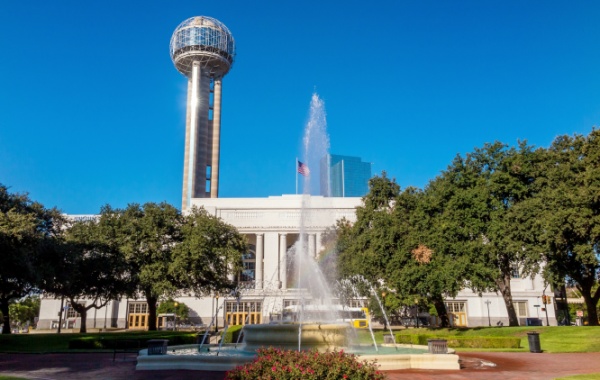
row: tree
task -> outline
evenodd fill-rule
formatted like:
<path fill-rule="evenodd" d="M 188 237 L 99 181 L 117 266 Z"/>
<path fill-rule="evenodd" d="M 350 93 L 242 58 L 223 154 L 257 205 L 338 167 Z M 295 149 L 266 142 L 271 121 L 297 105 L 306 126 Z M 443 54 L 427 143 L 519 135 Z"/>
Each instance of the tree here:
<path fill-rule="evenodd" d="M 112 248 L 118 249 L 124 256 L 131 274 L 131 280 L 135 284 L 136 294 L 143 295 L 147 301 L 149 314 L 148 327 L 150 331 L 156 331 L 157 303 L 160 298 L 174 295 L 179 288 L 178 284 L 170 273 L 173 249 L 181 242 L 181 236 L 180 229 L 182 221 L 182 216 L 179 210 L 164 202 L 159 204 L 153 203 L 147 203 L 142 206 L 138 204 L 130 204 L 124 209 L 114 209 L 107 205 L 102 208 L 98 224 L 103 239 L 103 243 Z"/>
<path fill-rule="evenodd" d="M 463 158 L 458 156 L 444 173 L 435 180 L 435 186 L 439 189 L 443 206 L 439 218 L 440 232 L 446 241 L 441 243 L 450 255 L 456 257 L 465 256 L 469 263 L 469 287 L 475 291 L 495 290 L 500 292 L 506 305 L 510 326 L 520 325 L 513 305 L 510 283 L 513 267 L 517 266 L 522 274 L 532 275 L 538 272 L 541 257 L 538 250 L 532 248 L 527 244 L 529 231 L 518 227 L 515 221 L 524 219 L 523 210 L 516 206 L 528 199 L 534 197 L 538 189 L 536 184 L 536 169 L 540 159 L 540 153 L 524 143 L 519 143 L 519 150 L 497 142 L 477 149 Z"/>
<path fill-rule="evenodd" d="M 40 305 L 40 301 L 39 296 L 35 295 L 31 295 L 33 296 L 28 296 L 20 300 L 11 302 L 9 306 L 9 311 L 11 323 L 18 326 L 34 325 L 35 318 L 39 315 Z"/>
<path fill-rule="evenodd" d="M 53 244 L 55 236 L 59 234 L 63 219 L 58 209 L 47 209 L 41 204 L 30 199 L 27 194 L 10 193 L 7 187 L 0 184 L 0 311 L 3 316 L 2 334 L 7 334 L 11 332 L 10 327 L 9 304 L 11 300 L 22 298 L 35 290 L 43 271 L 39 268 L 45 264 L 38 259 L 40 251 Z"/>
<path fill-rule="evenodd" d="M 456 262 L 445 260 L 442 255 L 435 254 L 424 244 L 431 240 L 432 227 L 428 226 L 429 220 L 425 218 L 424 193 L 414 188 L 409 188 L 402 192 L 394 180 L 387 179 L 385 172 L 381 176 L 370 179 L 370 191 L 364 199 L 364 206 L 357 208 L 357 221 L 353 224 L 342 222 L 338 224 L 339 234 L 338 242 L 340 275 L 348 277 L 359 275 L 370 283 L 382 288 L 377 292 L 386 292 L 384 307 L 396 307 L 402 303 L 412 305 L 415 299 L 427 298 L 434 303 L 444 325 L 449 324 L 442 295 L 458 283 L 460 278 L 451 268 L 456 268 Z M 425 256 L 419 255 L 423 251 Z"/>
<path fill-rule="evenodd" d="M 149 330 L 156 330 L 157 304 L 160 299 L 173 297 L 182 292 L 192 292 L 198 295 L 206 294 L 212 291 L 221 291 L 225 289 L 233 289 L 234 285 L 227 275 L 240 269 L 242 252 L 247 248 L 245 239 L 231 226 L 210 215 L 204 209 L 192 209 L 189 215 L 184 216 L 174 207 L 166 203 L 147 203 L 142 206 L 132 203 L 125 210 L 114 209 L 109 206 L 103 207 L 98 223 L 105 244 L 111 247 L 115 247 L 125 256 L 137 293 L 144 296 L 148 305 Z"/>
<path fill-rule="evenodd" d="M 248 248 L 246 240 L 234 227 L 225 223 L 218 218 L 209 214 L 206 210 L 194 207 L 183 219 L 181 227 L 181 241 L 173 248 L 172 261 L 168 274 L 176 281 L 182 291 L 191 292 L 198 296 L 208 294 L 212 292 L 233 290 L 236 284 L 230 280 L 228 275 L 237 273 L 241 268 L 241 262 L 242 253 L 246 252 Z"/>
<path fill-rule="evenodd" d="M 184 321 L 188 320 L 189 314 L 189 307 L 184 303 L 175 301 L 170 298 L 158 304 L 157 313 L 161 314 L 172 313 L 176 315 L 178 319 Z"/>
<path fill-rule="evenodd" d="M 119 251 L 115 245 L 104 243 L 101 231 L 96 221 L 76 222 L 65 231 L 64 237 L 51 253 L 45 255 L 44 260 L 53 263 L 53 273 L 43 285 L 43 290 L 54 295 L 67 298 L 71 306 L 81 317 L 80 333 L 87 333 L 87 311 L 93 308 L 98 309 L 106 306 L 109 301 L 119 299 L 123 296 L 129 296 L 133 294 L 133 286 L 132 275 L 123 254 Z"/>
<path fill-rule="evenodd" d="M 375 176 L 369 182 L 369 192 L 363 199 L 364 205 L 356 208 L 357 221 L 352 224 L 345 220 L 339 221 L 337 225 L 338 233 L 337 249 L 339 257 L 338 264 L 339 276 L 343 278 L 359 275 L 371 284 L 378 284 L 392 255 L 396 238 L 393 234 L 391 213 L 393 209 L 395 198 L 399 195 L 400 187 L 396 182 L 388 178 L 384 171 L 381 177 Z"/>
<path fill-rule="evenodd" d="M 537 211 L 537 218 L 540 222 L 536 227 L 547 264 L 545 273 L 548 280 L 555 285 L 562 285 L 566 280 L 575 284 L 585 301 L 589 319 L 589 325 L 598 326 L 597 304 L 600 299 L 600 289 L 598 282 L 600 271 L 600 130 L 594 130 L 587 136 L 578 135 L 558 137 L 547 151 L 543 167 L 544 181 L 543 189 L 534 206 Z"/>

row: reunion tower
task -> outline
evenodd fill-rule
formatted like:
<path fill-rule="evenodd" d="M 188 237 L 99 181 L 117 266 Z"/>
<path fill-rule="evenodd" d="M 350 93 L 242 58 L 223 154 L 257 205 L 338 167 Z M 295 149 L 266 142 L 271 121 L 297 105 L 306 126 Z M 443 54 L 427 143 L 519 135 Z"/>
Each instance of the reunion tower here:
<path fill-rule="evenodd" d="M 218 198 L 221 108 L 222 77 L 228 73 L 233 63 L 235 54 L 235 43 L 232 35 L 226 26 L 214 18 L 203 16 L 188 18 L 178 26 L 171 37 L 170 46 L 170 54 L 176 69 L 188 78 L 185 149 L 182 202 L 182 210 L 189 208 L 192 198 Z"/>

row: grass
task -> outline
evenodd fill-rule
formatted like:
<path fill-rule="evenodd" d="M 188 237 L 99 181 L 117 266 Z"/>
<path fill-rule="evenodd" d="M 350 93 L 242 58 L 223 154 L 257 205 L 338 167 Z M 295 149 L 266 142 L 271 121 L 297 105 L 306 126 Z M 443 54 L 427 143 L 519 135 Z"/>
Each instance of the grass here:
<path fill-rule="evenodd" d="M 527 332 L 536 331 L 540 334 L 540 344 L 543 351 L 552 353 L 569 352 L 600 352 L 600 327 L 548 326 L 550 327 L 498 327 L 456 328 L 445 329 L 427 328 L 397 330 L 393 333 L 412 334 L 427 334 L 442 338 L 449 335 L 468 336 L 495 336 L 499 337 L 508 336 L 521 338 L 521 349 L 457 349 L 457 351 L 484 351 L 525 352 L 529 351 Z M 80 334 L 65 333 L 61 334 L 16 334 L 0 335 L 0 352 L 42 353 L 55 352 L 81 352 L 90 350 L 74 350 L 68 348 L 69 340 L 87 336 L 99 337 L 103 339 L 143 339 L 158 338 L 167 339 L 176 335 L 193 335 L 197 333 L 187 332 L 128 332 L 121 332 Z M 368 344 L 372 342 L 369 331 L 362 329 L 359 333 L 359 342 Z M 383 335 L 389 333 L 382 330 L 376 330 L 375 335 L 377 343 L 383 342 Z"/>
<path fill-rule="evenodd" d="M 9 376 L 4 376 L 0 375 L 0 380 L 28 380 L 25 378 Z"/>
<path fill-rule="evenodd" d="M 600 380 L 600 373 L 595 373 L 591 374 L 585 374 L 569 376 L 565 377 L 557 378 L 554 380 Z"/>
<path fill-rule="evenodd" d="M 451 335 L 458 336 L 484 336 L 507 337 L 517 337 L 521 338 L 521 349 L 457 349 L 457 351 L 482 351 L 525 352 L 529 351 L 528 337 L 527 332 L 535 331 L 539 333 L 540 343 L 541 347 L 544 352 L 556 353 L 567 352 L 600 352 L 600 327 L 591 327 L 583 326 L 579 327 L 567 326 L 546 326 L 542 327 L 488 327 L 466 328 L 426 328 L 399 330 L 394 331 L 395 334 L 399 333 L 406 334 L 421 334 L 434 335 L 441 338 Z M 360 338 L 361 343 L 371 342 L 368 331 L 361 331 Z M 383 331 L 379 331 L 375 333 L 377 342 L 383 341 Z"/>

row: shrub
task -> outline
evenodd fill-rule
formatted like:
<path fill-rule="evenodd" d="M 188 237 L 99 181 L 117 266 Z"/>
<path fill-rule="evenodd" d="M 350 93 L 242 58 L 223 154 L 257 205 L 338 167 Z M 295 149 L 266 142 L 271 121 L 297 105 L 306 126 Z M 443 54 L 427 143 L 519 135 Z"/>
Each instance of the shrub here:
<path fill-rule="evenodd" d="M 226 379 L 231 380 L 278 379 L 289 380 L 301 379 L 306 380 L 328 379 L 375 380 L 386 379 L 382 372 L 378 371 L 376 363 L 358 360 L 354 355 L 344 353 L 343 351 L 322 353 L 315 350 L 307 351 L 297 351 L 283 350 L 271 347 L 258 350 L 258 355 L 254 362 L 236 368 L 226 373 Z"/>
<path fill-rule="evenodd" d="M 175 345 L 192 344 L 196 343 L 196 335 L 192 334 L 181 334 L 164 333 L 160 334 L 154 334 L 150 336 L 136 336 L 115 334 L 114 337 L 108 338 L 97 335 L 92 335 L 70 339 L 67 347 L 70 349 L 85 349 L 89 350 L 96 349 L 123 349 L 146 348 L 148 339 L 168 339 L 170 345 Z"/>
<path fill-rule="evenodd" d="M 227 331 L 222 337 L 223 343 L 237 343 L 240 332 L 241 334 L 242 328 L 243 326 L 239 325 L 229 326 Z"/>

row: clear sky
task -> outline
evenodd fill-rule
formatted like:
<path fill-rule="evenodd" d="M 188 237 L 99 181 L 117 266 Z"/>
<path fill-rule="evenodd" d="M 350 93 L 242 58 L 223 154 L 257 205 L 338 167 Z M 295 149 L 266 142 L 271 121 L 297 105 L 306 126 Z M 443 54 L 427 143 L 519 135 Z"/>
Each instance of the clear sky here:
<path fill-rule="evenodd" d="M 259 197 L 295 193 L 295 157 L 301 156 L 301 142 L 312 92 L 316 90 L 325 102 L 332 154 L 353 155 L 373 164 L 374 175 L 384 170 L 402 186 L 423 187 L 455 158 L 496 139 L 514 146 L 520 138 L 536 146 L 548 146 L 558 134 L 588 133 L 600 123 L 600 1 L 447 0 L 431 1 L 283 1 L 279 0 L 139 1 L 24 0 L 0 1 L 0 182 L 15 192 L 28 192 L 33 199 L 71 214 L 97 213 L 103 204 L 124 208 L 128 203 L 161 202 L 181 206 L 185 117 L 186 79 L 176 71 L 169 57 L 169 40 L 177 25 L 191 16 L 205 15 L 217 18 L 231 30 L 237 45 L 236 63 L 223 81 L 220 197 Z"/>

